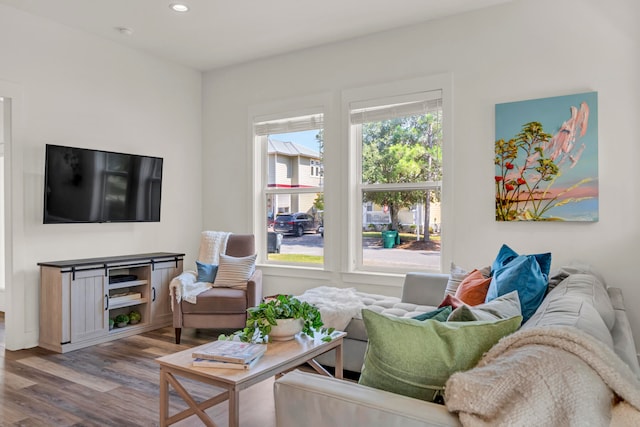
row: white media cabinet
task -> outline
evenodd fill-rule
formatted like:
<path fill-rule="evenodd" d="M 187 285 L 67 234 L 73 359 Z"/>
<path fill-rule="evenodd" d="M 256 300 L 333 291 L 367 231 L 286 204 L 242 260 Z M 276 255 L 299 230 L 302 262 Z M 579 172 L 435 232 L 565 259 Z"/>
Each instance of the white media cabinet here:
<path fill-rule="evenodd" d="M 171 279 L 183 272 L 183 254 L 162 252 L 120 256 L 37 263 L 40 268 L 39 346 L 57 352 L 65 352 L 167 326 L 172 324 L 172 316 L 169 286 Z M 139 323 L 110 329 L 109 320 L 120 314 L 129 314 L 132 310 L 142 314 Z"/>

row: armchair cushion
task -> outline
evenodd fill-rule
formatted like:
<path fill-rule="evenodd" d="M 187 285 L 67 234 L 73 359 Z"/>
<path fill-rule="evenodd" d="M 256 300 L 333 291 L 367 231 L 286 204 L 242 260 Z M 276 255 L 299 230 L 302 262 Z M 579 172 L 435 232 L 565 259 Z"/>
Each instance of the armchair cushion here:
<path fill-rule="evenodd" d="M 255 270 L 255 263 L 257 254 L 243 257 L 235 257 L 222 254 L 219 257 L 218 271 L 214 283 L 214 287 L 246 287 L 246 284 L 253 274 Z"/>
<path fill-rule="evenodd" d="M 186 314 L 210 314 L 214 313 L 219 314 L 244 313 L 248 307 L 247 304 L 246 292 L 242 289 L 220 287 L 222 288 L 211 288 L 203 292 L 199 295 L 195 304 L 185 303 L 182 306 L 182 312 Z"/>

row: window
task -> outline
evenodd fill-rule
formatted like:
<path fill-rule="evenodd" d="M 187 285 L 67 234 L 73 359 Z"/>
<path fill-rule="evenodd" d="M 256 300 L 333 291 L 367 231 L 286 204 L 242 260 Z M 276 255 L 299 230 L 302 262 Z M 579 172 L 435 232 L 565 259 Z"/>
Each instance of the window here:
<path fill-rule="evenodd" d="M 254 122 L 254 139 L 261 157 L 263 173 L 260 186 L 262 211 L 266 214 L 266 225 L 263 230 L 267 237 L 262 240 L 267 242 L 267 261 L 277 263 L 314 265 L 320 267 L 324 264 L 323 236 L 319 231 L 322 221 L 322 215 L 324 208 L 322 153 L 323 141 L 323 115 L 318 113 L 309 115 Z"/>
<path fill-rule="evenodd" d="M 354 149 L 354 170 L 356 174 L 356 201 L 352 209 L 354 217 L 355 241 L 359 249 L 356 253 L 356 268 L 366 270 L 396 270 L 423 269 L 437 271 L 441 270 L 440 237 L 442 173 L 443 119 L 442 90 L 434 90 L 403 95 L 349 102 L 350 143 Z"/>
<path fill-rule="evenodd" d="M 409 271 L 440 271 L 451 261 L 450 246 L 446 244 L 451 195 L 451 186 L 443 185 L 451 169 L 451 136 L 447 118 L 451 116 L 451 76 L 445 74 L 342 90 L 340 107 L 335 92 L 290 99 L 254 106 L 250 110 L 253 149 L 253 227 L 258 245 L 259 262 L 278 275 L 319 279 L 333 278 L 340 273 L 346 282 L 376 281 L 378 273 L 403 274 Z"/>

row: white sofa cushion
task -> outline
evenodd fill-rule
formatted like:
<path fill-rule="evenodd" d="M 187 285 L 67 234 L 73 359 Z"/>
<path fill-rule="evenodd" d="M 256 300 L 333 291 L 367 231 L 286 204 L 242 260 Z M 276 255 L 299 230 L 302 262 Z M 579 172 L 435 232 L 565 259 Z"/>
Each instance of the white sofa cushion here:
<path fill-rule="evenodd" d="M 629 321 L 625 309 L 622 292 L 620 288 L 611 287 L 607 288 L 616 317 L 616 322 L 614 327 L 611 332 L 614 343 L 614 349 L 619 356 L 629 365 L 638 378 L 640 378 L 640 367 L 638 360 L 634 341 Z"/>
<path fill-rule="evenodd" d="M 446 406 L 408 397 L 385 391 L 364 386 L 351 382 L 299 371 L 292 371 L 279 378 L 274 386 L 276 419 L 278 427 L 298 427 L 302 425 L 308 427 L 342 426 L 346 425 L 355 426 L 438 427 L 461 425 L 457 416 L 447 411 Z"/>
<path fill-rule="evenodd" d="M 597 310 L 580 296 L 558 293 L 554 295 L 550 293 L 547 297 L 544 302 L 530 319 L 523 325 L 521 329 L 525 329 L 540 326 L 572 326 L 585 332 L 607 345 L 613 350 L 613 340 L 610 332 Z"/>
<path fill-rule="evenodd" d="M 579 298 L 593 306 L 597 311 L 609 330 L 611 330 L 615 322 L 615 313 L 605 286 L 601 280 L 592 274 L 583 274 L 577 273 L 569 276 L 554 288 L 547 296 L 545 300 L 561 298 L 564 296 L 573 296 Z"/>

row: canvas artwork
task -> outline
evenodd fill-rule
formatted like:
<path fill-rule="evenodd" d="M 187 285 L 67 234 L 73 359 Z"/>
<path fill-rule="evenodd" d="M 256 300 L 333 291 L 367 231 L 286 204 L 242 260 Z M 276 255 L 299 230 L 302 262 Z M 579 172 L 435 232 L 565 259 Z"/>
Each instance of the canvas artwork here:
<path fill-rule="evenodd" d="M 597 91 L 579 94 L 497 104 L 495 111 L 496 140 L 495 145 L 495 208 L 497 221 L 598 221 L 598 158 Z"/>

